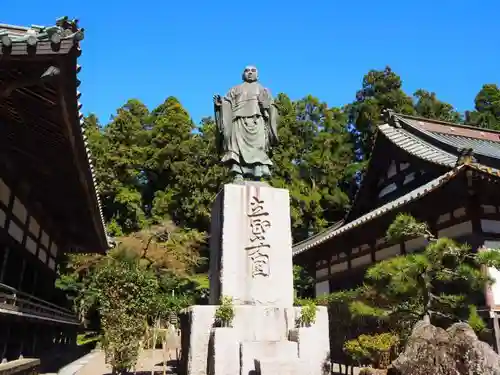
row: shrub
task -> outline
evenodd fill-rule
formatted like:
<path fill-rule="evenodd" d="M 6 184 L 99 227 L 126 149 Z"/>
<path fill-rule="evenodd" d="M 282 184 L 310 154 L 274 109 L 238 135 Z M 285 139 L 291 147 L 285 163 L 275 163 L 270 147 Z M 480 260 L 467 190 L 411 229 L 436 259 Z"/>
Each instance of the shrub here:
<path fill-rule="evenodd" d="M 221 305 L 216 309 L 215 316 L 216 324 L 221 327 L 230 327 L 234 318 L 234 308 L 232 298 L 228 296 L 223 296 L 221 299 Z"/>
<path fill-rule="evenodd" d="M 302 304 L 301 311 L 299 318 L 297 320 L 297 324 L 300 326 L 305 327 L 309 327 L 316 321 L 317 307 L 313 300 L 308 300 Z"/>
<path fill-rule="evenodd" d="M 368 335 L 361 335 L 355 339 L 347 341 L 344 345 L 344 350 L 353 360 L 359 364 L 364 364 L 369 363 L 377 368 L 386 368 L 390 363 L 390 355 L 392 350 L 399 342 L 399 338 L 397 335 L 390 333 L 380 333 L 382 334 Z"/>

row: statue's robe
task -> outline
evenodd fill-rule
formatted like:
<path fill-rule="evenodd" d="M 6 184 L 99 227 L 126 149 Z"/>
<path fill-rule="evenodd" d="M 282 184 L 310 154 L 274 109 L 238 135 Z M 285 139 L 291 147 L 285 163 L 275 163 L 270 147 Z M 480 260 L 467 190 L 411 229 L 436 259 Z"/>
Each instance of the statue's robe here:
<path fill-rule="evenodd" d="M 258 178 L 270 175 L 270 167 L 272 163 L 268 155 L 271 146 L 277 142 L 277 129 L 276 125 L 277 113 L 269 91 L 257 82 L 245 82 L 232 88 L 222 100 L 222 105 L 216 108 L 216 118 L 218 129 L 222 138 L 221 142 L 222 154 L 222 162 L 229 165 L 232 172 L 246 176 L 252 176 Z"/>

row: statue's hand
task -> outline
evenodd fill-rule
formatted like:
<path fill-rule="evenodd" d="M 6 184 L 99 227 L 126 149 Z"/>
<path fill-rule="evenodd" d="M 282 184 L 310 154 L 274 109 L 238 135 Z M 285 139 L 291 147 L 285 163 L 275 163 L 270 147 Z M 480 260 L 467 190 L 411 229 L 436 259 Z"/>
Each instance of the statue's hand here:
<path fill-rule="evenodd" d="M 215 106 L 221 106 L 222 104 L 222 99 L 220 95 L 217 94 L 213 96 L 213 101 Z"/>

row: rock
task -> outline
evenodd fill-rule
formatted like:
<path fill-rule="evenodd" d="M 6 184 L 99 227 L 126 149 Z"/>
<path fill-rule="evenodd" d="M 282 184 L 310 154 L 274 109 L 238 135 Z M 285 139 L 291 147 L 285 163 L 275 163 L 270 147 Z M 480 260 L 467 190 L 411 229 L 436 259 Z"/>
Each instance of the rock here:
<path fill-rule="evenodd" d="M 479 340 L 470 326 L 464 323 L 455 323 L 446 330 L 422 321 L 416 323 L 404 352 L 392 363 L 386 375 L 468 375 L 472 374 L 483 375 L 500 375 L 500 356 L 487 344 Z"/>

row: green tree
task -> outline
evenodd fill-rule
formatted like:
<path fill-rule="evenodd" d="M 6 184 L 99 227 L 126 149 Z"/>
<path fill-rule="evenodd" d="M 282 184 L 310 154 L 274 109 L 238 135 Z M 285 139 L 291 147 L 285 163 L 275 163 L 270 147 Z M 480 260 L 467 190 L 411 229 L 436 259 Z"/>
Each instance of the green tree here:
<path fill-rule="evenodd" d="M 475 111 L 466 112 L 466 123 L 474 125 L 483 128 L 495 130 L 500 130 L 500 88 L 495 84 L 485 84 L 476 96 L 475 99 Z"/>
<path fill-rule="evenodd" d="M 289 189 L 291 198 L 292 233 L 295 242 L 304 239 L 337 221 L 343 217 L 349 204 L 349 196 L 346 192 L 346 186 L 350 186 L 360 166 L 353 162 L 354 152 L 347 126 L 347 115 L 337 108 L 329 108 L 326 104 L 311 96 L 298 101 L 291 101 L 285 94 L 279 94 L 276 102 L 280 112 L 279 133 L 280 143 L 273 151 L 274 173 L 271 179 L 271 186 Z"/>
<path fill-rule="evenodd" d="M 413 95 L 416 103 L 414 104 L 416 115 L 427 118 L 456 123 L 461 122 L 461 116 L 459 112 L 454 109 L 452 105 L 439 100 L 434 92 L 429 92 L 420 88 Z"/>
<path fill-rule="evenodd" d="M 356 94 L 356 100 L 347 107 L 350 118 L 349 120 L 354 129 L 354 136 L 358 157 L 362 159 L 368 158 L 372 148 L 373 142 L 373 137 L 377 126 L 383 122 L 380 117 L 383 109 L 391 109 L 399 113 L 411 115 L 415 114 L 412 98 L 406 94 L 402 89 L 402 79 L 388 66 L 383 70 L 371 70 L 364 76 L 361 89 Z"/>
<path fill-rule="evenodd" d="M 102 338 L 103 347 L 108 361 L 117 373 L 125 373 L 135 365 L 139 352 L 140 341 L 146 333 L 147 323 L 145 317 L 149 316 L 159 288 L 157 280 L 153 273 L 144 270 L 137 261 L 116 260 L 109 257 L 104 264 L 95 271 L 85 292 L 94 298 L 89 300 L 96 304 L 101 318 Z"/>
<path fill-rule="evenodd" d="M 298 265 L 294 265 L 293 268 L 294 289 L 297 298 L 308 298 L 314 295 L 314 278 L 308 274 L 308 272 L 302 267 Z"/>
<path fill-rule="evenodd" d="M 459 244 L 448 238 L 434 238 L 426 224 L 418 222 L 410 216 L 400 213 L 387 232 L 388 239 L 396 241 L 423 236 L 430 241 L 423 252 L 409 255 L 395 257 L 376 264 L 369 268 L 365 276 L 364 298 L 352 303 L 351 310 L 360 315 L 371 316 L 391 322 L 391 326 L 398 327 L 400 332 L 406 335 L 416 321 L 423 319 L 434 324 L 448 324 L 455 321 L 468 321 L 480 331 L 485 325 L 480 322 L 475 305 L 479 303 L 486 284 L 492 281 L 481 270 L 481 266 L 500 267 L 500 252 L 491 249 L 475 253 L 466 245 Z"/>
<path fill-rule="evenodd" d="M 137 231 L 144 227 L 147 223 L 142 200 L 144 186 L 143 167 L 145 156 L 146 133 L 148 110 L 140 101 L 133 99 L 120 108 L 107 126 L 101 127 L 95 116 L 91 115 L 85 119 L 85 124 L 89 146 L 94 157 L 95 170 L 98 183 L 99 192 L 103 203 L 103 212 L 109 224 L 109 232 L 113 235 L 121 235 Z"/>

